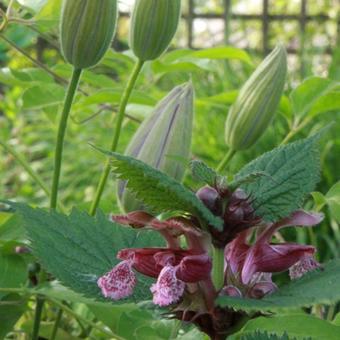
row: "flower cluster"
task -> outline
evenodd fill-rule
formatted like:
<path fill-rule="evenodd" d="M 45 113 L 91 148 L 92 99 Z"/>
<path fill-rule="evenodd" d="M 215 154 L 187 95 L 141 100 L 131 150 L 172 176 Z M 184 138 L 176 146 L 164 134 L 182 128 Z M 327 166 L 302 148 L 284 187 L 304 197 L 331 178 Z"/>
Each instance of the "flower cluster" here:
<path fill-rule="evenodd" d="M 182 217 L 172 218 L 162 221 L 143 211 L 132 212 L 126 215 L 112 216 L 112 221 L 135 228 L 151 228 L 158 231 L 166 240 L 168 247 L 156 248 L 122 249 L 116 256 L 121 262 L 97 281 L 104 296 L 116 300 L 124 298 L 132 294 L 137 281 L 136 272 L 157 279 L 150 289 L 153 295 L 153 302 L 160 306 L 174 305 L 192 294 L 201 296 L 205 303 L 207 312 L 213 308 L 216 295 L 224 295 L 255 298 L 260 298 L 275 291 L 277 287 L 272 280 L 272 274 L 289 270 L 292 279 L 300 277 L 306 272 L 315 269 L 318 265 L 313 256 L 316 250 L 313 246 L 290 243 L 271 243 L 273 236 L 279 229 L 290 226 L 313 226 L 321 222 L 323 214 L 311 213 L 299 209 L 290 216 L 275 223 L 266 224 L 257 216 L 244 192 L 238 189 L 233 192 L 226 190 L 222 192 L 210 187 L 204 187 L 198 191 L 197 195 L 212 212 L 224 220 L 224 227 L 221 232 L 210 227 L 204 231 L 193 215 L 191 219 Z M 222 289 L 215 289 L 212 280 L 212 261 L 210 254 L 212 246 L 223 249 L 225 254 L 224 285 Z M 185 237 L 187 247 L 183 247 L 180 241 L 181 236 Z M 250 242 L 255 237 L 255 241 Z"/>

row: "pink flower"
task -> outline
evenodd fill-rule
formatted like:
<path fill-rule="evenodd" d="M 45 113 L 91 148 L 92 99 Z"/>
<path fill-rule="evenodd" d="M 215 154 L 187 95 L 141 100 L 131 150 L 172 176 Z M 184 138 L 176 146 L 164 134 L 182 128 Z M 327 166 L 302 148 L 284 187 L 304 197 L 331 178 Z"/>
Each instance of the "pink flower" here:
<path fill-rule="evenodd" d="M 134 273 L 131 268 L 132 266 L 132 262 L 127 260 L 120 263 L 116 266 L 109 272 L 104 275 L 98 279 L 97 283 L 102 292 L 104 297 L 108 297 L 114 300 L 118 300 L 126 297 L 132 294 L 134 288 L 136 284 L 136 278 Z"/>
<path fill-rule="evenodd" d="M 102 290 L 103 296 L 115 299 L 119 299 L 132 294 L 136 281 L 132 268 L 144 275 L 157 278 L 157 282 L 151 289 L 154 294 L 154 302 L 162 306 L 177 302 L 179 298 L 184 294 L 185 283 L 195 283 L 209 278 L 212 267 L 211 258 L 206 254 L 196 254 L 191 250 L 163 248 L 138 248 L 136 249 L 124 249 L 119 252 L 117 257 L 123 261 L 98 280 L 98 285 Z"/>

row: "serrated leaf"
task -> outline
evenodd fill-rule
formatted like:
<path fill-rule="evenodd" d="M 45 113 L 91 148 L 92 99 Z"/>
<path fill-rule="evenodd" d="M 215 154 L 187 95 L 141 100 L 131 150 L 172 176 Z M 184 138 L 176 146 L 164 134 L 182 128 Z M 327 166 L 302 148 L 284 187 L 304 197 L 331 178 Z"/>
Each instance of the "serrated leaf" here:
<path fill-rule="evenodd" d="M 298 307 L 306 307 L 318 304 L 331 304 L 340 300 L 340 259 L 336 259 L 326 264 L 322 270 L 317 270 L 310 273 L 298 280 L 292 281 L 285 286 L 280 288 L 277 292 L 260 300 L 244 298 L 221 297 L 217 300 L 220 306 L 233 308 L 237 310 L 252 311 L 275 311 L 291 309 Z"/>
<path fill-rule="evenodd" d="M 86 297 L 104 300 L 96 282 L 98 278 L 110 270 L 120 261 L 116 259 L 117 252 L 121 249 L 154 246 L 164 246 L 164 240 L 154 231 L 137 231 L 109 221 L 102 213 L 98 213 L 96 217 L 91 217 L 87 213 L 74 209 L 69 216 L 52 211 L 46 211 L 42 209 L 34 209 L 24 204 L 11 204 L 20 213 L 34 252 L 45 268 L 66 286 Z M 145 299 L 149 299 L 151 295 L 149 288 L 151 280 L 139 274 L 137 286 L 134 295 L 130 298 L 134 301 Z"/>
<path fill-rule="evenodd" d="M 263 332 L 274 333 L 279 337 L 268 338 L 271 339 L 280 339 L 285 333 L 289 336 L 283 338 L 288 340 L 339 340 L 340 328 L 326 321 L 311 315 L 300 313 L 302 314 L 279 315 L 272 317 L 260 317 L 249 321 L 242 329 L 239 336 L 234 336 L 234 339 L 255 339 L 245 337 L 246 334 L 253 334 L 254 331 L 260 330 Z"/>
<path fill-rule="evenodd" d="M 270 178 L 264 176 L 253 182 L 242 185 L 241 188 L 251 196 L 253 208 L 256 210 L 256 214 L 267 221 L 276 221 L 289 215 L 301 205 L 306 195 L 312 191 L 319 180 L 320 167 L 319 154 L 317 143 L 320 137 L 320 132 L 312 137 L 283 146 L 277 148 L 264 154 L 247 165 L 235 176 L 235 180 L 256 172 L 265 172 Z"/>
<path fill-rule="evenodd" d="M 256 332 L 249 334 L 241 336 L 240 340 L 293 340 L 291 337 L 290 339 L 286 333 L 285 332 L 282 336 L 265 332 L 256 331 Z"/>
<path fill-rule="evenodd" d="M 131 157 L 112 152 L 108 152 L 102 151 L 111 157 L 112 161 L 112 165 L 119 178 L 128 181 L 127 187 L 136 194 L 137 199 L 141 201 L 152 209 L 158 213 L 177 211 L 183 211 L 191 214 L 197 217 L 201 220 L 218 228 L 222 228 L 222 220 L 211 213 L 195 195 L 195 194 L 174 179 L 141 161 Z"/>
<path fill-rule="evenodd" d="M 197 180 L 205 183 L 212 187 L 216 186 L 216 184 L 223 182 L 224 178 L 218 174 L 218 173 L 203 162 L 199 160 L 195 160 L 191 162 L 190 161 L 190 166 L 193 177 Z"/>
<path fill-rule="evenodd" d="M 252 173 L 251 173 L 241 177 L 239 177 L 232 182 L 229 185 L 232 190 L 235 189 L 244 184 L 256 182 L 260 177 L 267 177 L 267 180 L 271 180 L 275 181 L 271 178 L 271 176 L 266 173 L 262 171 L 257 171 Z"/>

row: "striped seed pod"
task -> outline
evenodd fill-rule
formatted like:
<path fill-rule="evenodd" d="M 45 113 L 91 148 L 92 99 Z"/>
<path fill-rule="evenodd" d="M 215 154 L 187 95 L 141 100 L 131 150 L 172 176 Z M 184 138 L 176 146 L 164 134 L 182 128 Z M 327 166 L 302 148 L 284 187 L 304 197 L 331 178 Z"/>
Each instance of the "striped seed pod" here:
<path fill-rule="evenodd" d="M 101 59 L 109 48 L 113 38 L 116 26 L 117 18 L 117 0 L 64 0 L 62 7 L 60 31 L 61 31 L 61 42 L 62 52 L 67 62 L 73 65 L 75 68 L 80 69 L 91 67 L 97 64 Z"/>
<path fill-rule="evenodd" d="M 181 8 L 181 0 L 137 0 L 132 15 L 130 34 L 130 46 L 136 56 L 142 61 L 153 60 L 157 58 L 167 49 L 177 30 Z"/>
<path fill-rule="evenodd" d="M 272 120 L 276 111 L 283 92 L 287 70 L 287 60 L 285 48 L 279 44 L 265 59 L 258 67 L 241 89 L 237 99 L 230 109 L 226 124 L 225 136 L 227 144 L 235 151 L 249 148 L 262 136 Z"/>
<path fill-rule="evenodd" d="M 144 121 L 137 131 L 126 150 L 125 154 L 136 158 L 158 169 L 179 181 L 183 179 L 186 166 L 190 156 L 193 122 L 193 86 L 189 83 L 175 88 L 157 105 L 154 111 L 149 118 Z M 145 210 L 142 204 L 136 200 L 133 194 L 126 188 L 127 184 L 125 181 L 118 181 L 118 200 L 122 209 L 126 212 L 138 210 Z"/>

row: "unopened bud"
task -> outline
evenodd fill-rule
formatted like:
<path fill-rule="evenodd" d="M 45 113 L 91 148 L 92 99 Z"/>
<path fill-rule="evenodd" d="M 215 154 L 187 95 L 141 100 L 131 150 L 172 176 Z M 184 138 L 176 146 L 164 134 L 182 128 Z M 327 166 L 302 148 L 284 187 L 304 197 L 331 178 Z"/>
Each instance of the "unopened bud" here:
<path fill-rule="evenodd" d="M 259 66 L 241 89 L 238 97 L 236 101 L 230 109 L 226 124 L 226 128 L 225 135 L 227 144 L 234 150 L 241 150 L 246 149 L 253 145 L 264 133 L 271 122 L 277 109 L 284 87 L 287 70 L 286 52 L 283 46 L 279 45 L 266 58 Z"/>
<path fill-rule="evenodd" d="M 61 20 L 61 42 L 62 52 L 67 62 L 71 64 L 76 68 L 81 69 L 90 67 L 96 65 L 101 59 L 109 48 L 112 41 L 116 26 L 117 16 L 117 0 L 102 0 L 98 1 L 92 0 L 64 0 L 62 9 Z"/>
<path fill-rule="evenodd" d="M 181 0 L 137 0 L 133 11 L 131 24 L 130 37 L 130 46 L 136 56 L 142 61 L 153 60 L 157 58 L 167 49 L 177 30 L 180 15 L 181 5 Z"/>
<path fill-rule="evenodd" d="M 144 121 L 137 131 L 125 152 L 126 155 L 134 157 L 163 172 L 179 181 L 182 180 L 185 172 L 186 164 L 189 160 L 191 145 L 193 118 L 193 88 L 191 84 L 184 84 L 173 89 L 157 106 L 149 118 Z M 127 183 L 124 181 L 118 181 L 118 200 L 123 210 L 127 212 L 138 210 L 145 210 L 142 204 L 138 202 L 133 194 L 126 189 Z"/>

